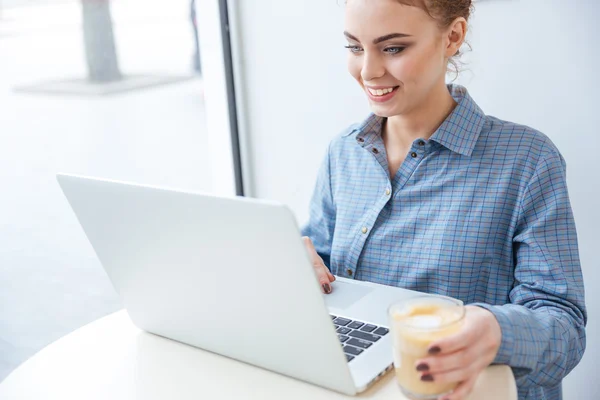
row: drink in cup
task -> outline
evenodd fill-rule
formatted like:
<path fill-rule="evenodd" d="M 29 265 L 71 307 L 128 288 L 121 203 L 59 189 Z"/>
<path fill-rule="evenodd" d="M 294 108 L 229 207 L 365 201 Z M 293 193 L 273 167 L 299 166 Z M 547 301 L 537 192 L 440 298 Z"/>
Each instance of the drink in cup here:
<path fill-rule="evenodd" d="M 389 309 L 390 326 L 393 338 L 394 364 L 398 383 L 404 395 L 411 399 L 418 400 L 436 399 L 440 396 L 449 393 L 456 387 L 458 383 L 442 383 L 422 381 L 421 377 L 422 373 L 416 370 L 417 360 L 430 356 L 428 352 L 431 344 L 438 339 L 455 334 L 460 330 L 464 319 L 465 309 L 462 301 L 443 296 L 429 295 L 419 295 L 393 304 Z"/>

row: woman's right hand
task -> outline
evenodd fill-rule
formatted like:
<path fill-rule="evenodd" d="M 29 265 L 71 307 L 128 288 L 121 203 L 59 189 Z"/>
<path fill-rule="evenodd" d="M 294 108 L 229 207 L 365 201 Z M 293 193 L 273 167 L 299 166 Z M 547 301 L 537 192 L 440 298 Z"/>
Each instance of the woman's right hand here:
<path fill-rule="evenodd" d="M 323 293 L 327 294 L 331 293 L 332 289 L 330 283 L 335 281 L 335 276 L 331 274 L 329 270 L 325 265 L 323 259 L 318 255 L 310 238 L 306 236 L 302 237 L 310 258 L 312 264 L 315 270 L 316 275 L 319 282 L 321 286 Z"/>

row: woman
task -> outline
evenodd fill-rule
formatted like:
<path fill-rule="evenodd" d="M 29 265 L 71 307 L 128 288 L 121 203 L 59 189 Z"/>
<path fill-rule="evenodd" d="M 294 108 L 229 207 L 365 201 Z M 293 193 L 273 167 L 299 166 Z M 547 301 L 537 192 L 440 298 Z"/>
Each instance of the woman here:
<path fill-rule="evenodd" d="M 471 0 L 347 0 L 345 18 L 349 70 L 367 96 L 373 113 L 362 123 L 350 127 L 331 142 L 316 183 L 308 223 L 303 229 L 303 235 L 324 292 L 329 294 L 334 275 L 386 284 L 459 298 L 468 304 L 464 330 L 459 334 L 431 344 L 430 355 L 414 365 L 425 380 L 462 382 L 448 399 L 464 399 L 471 390 L 479 373 L 492 363 L 511 365 L 516 376 L 520 399 L 561 399 L 561 380 L 577 365 L 584 351 L 586 314 L 575 227 L 567 190 L 564 160 L 550 139 L 533 129 L 485 115 L 462 86 L 445 84 L 445 75 L 464 41 L 471 9 Z"/>

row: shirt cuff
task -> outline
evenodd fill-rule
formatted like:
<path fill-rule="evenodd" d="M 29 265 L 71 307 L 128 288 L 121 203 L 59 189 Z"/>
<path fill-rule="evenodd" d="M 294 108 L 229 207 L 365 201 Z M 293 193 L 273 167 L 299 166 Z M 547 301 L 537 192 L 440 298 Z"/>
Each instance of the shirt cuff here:
<path fill-rule="evenodd" d="M 501 343 L 493 364 L 502 364 L 511 365 L 511 358 L 515 351 L 514 344 L 514 340 L 515 336 L 513 324 L 511 322 L 506 310 L 499 306 L 494 306 L 483 303 L 474 303 L 470 305 L 481 307 L 489 311 L 494 315 L 500 326 L 501 330 Z"/>

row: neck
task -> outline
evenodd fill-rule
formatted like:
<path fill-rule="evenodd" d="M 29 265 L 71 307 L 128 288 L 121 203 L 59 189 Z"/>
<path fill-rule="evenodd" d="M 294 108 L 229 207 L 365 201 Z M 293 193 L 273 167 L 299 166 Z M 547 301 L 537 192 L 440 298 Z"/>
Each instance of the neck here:
<path fill-rule="evenodd" d="M 449 92 L 445 84 L 442 82 L 427 96 L 428 100 L 418 107 L 404 114 L 390 117 L 386 121 L 383 133 L 385 142 L 395 147 L 400 146 L 404 148 L 410 147 L 417 138 L 428 139 L 439 127 L 453 110 L 457 104 Z"/>

